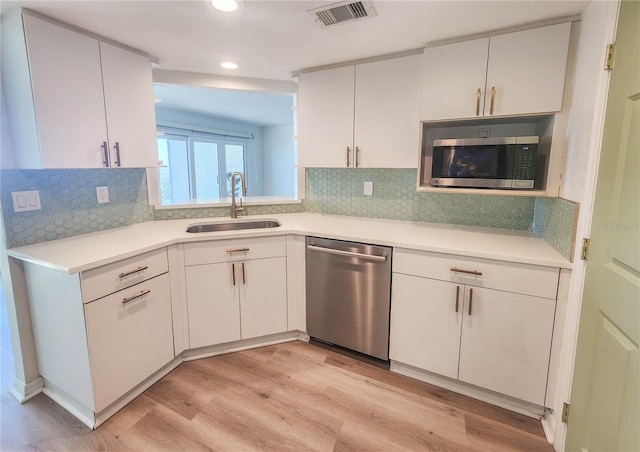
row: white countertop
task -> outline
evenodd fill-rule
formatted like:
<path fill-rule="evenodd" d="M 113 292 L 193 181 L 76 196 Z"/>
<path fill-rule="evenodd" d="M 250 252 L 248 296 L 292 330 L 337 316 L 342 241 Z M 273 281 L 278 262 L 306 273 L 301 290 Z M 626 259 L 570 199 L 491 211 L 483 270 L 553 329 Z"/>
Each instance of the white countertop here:
<path fill-rule="evenodd" d="M 83 271 L 176 243 L 260 236 L 298 234 L 365 242 L 402 248 L 436 252 L 522 263 L 571 269 L 571 263 L 542 239 L 529 232 L 418 222 L 305 213 L 244 216 L 236 220 L 221 218 L 153 221 L 10 249 L 7 253 L 12 257 L 62 271 L 70 274 Z M 275 228 L 203 233 L 186 233 L 188 225 L 212 222 L 244 221 L 254 219 L 277 219 L 283 226 Z"/>

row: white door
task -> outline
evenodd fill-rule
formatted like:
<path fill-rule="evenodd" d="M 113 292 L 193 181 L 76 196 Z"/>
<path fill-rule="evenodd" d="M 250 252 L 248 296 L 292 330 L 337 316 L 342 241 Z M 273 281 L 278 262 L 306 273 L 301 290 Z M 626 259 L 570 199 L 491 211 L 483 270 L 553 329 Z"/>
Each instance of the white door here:
<path fill-rule="evenodd" d="M 24 23 L 41 155 L 41 168 L 98 168 L 103 167 L 102 143 L 107 141 L 107 135 L 99 47 L 98 40 L 71 31 L 29 15 L 23 16 Z"/>
<path fill-rule="evenodd" d="M 571 397 L 566 450 L 599 451 L 603 450 L 640 451 L 640 367 L 638 346 L 640 339 L 640 75 L 640 3 L 633 1 L 622 1 L 617 31 L 614 62 L 611 76 L 597 184 L 583 297 Z"/>
<path fill-rule="evenodd" d="M 460 352 L 459 380 L 542 406 L 545 398 L 555 307 L 555 300 L 542 298 L 483 288 L 466 286 L 465 291 L 465 301 Z"/>
<path fill-rule="evenodd" d="M 392 289 L 389 359 L 455 379 L 457 378 L 460 340 L 460 331 L 462 319 L 464 286 L 436 280 L 394 273 Z"/>
<path fill-rule="evenodd" d="M 240 339 L 240 318 L 239 295 L 238 287 L 240 283 L 237 277 L 238 262 L 190 266 L 185 268 L 186 282 L 190 348 L 194 348 L 234 341 Z"/>
<path fill-rule="evenodd" d="M 496 36 L 490 38 L 484 108 L 484 116 L 500 116 L 561 111 L 571 22 Z"/>
<path fill-rule="evenodd" d="M 111 155 L 111 167 L 158 167 L 156 136 L 156 126 L 151 65 L 150 59 L 100 41 L 100 52 L 104 90 L 104 98 Z"/>
<path fill-rule="evenodd" d="M 474 40 L 424 49 L 421 103 L 421 120 L 428 121 L 449 119 L 482 117 L 484 106 L 484 98 L 489 38 Z"/>
<path fill-rule="evenodd" d="M 241 323 L 242 339 L 262 336 L 287 331 L 287 300 L 286 257 L 258 259 L 235 263 L 238 270 L 237 276 L 241 295 Z"/>
<path fill-rule="evenodd" d="M 356 148 L 355 161 L 357 167 L 378 168 L 417 168 L 419 147 L 420 126 L 419 122 L 421 66 L 421 54 L 406 57 L 355 65 L 355 111 L 354 144 Z"/>
<path fill-rule="evenodd" d="M 354 66 L 348 66 L 339 68 L 301 74 L 299 78 L 298 99 L 298 165 L 304 167 L 347 167 L 347 148 L 350 148 L 349 159 L 353 165 L 354 87 Z"/>

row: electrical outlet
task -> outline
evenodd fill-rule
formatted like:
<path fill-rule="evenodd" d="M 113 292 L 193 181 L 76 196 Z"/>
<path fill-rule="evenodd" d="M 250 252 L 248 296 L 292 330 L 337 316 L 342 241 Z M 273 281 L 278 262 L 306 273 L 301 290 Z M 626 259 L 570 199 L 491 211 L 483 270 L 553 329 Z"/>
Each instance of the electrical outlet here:
<path fill-rule="evenodd" d="M 365 182 L 364 183 L 364 195 L 371 196 L 373 193 L 373 182 L 371 181 L 367 181 Z"/>
<path fill-rule="evenodd" d="M 101 187 L 96 187 L 97 199 L 98 203 L 108 203 L 109 201 L 109 195 L 108 186 L 99 186 Z"/>
<path fill-rule="evenodd" d="M 41 203 L 38 189 L 30 191 L 11 192 L 12 197 L 14 212 L 20 212 L 36 210 L 41 210 Z"/>

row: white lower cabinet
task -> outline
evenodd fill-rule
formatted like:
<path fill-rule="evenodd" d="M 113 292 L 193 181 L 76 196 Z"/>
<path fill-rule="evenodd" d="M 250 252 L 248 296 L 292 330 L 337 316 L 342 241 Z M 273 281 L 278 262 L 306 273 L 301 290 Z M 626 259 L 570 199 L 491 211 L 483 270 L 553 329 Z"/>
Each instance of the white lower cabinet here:
<path fill-rule="evenodd" d="M 185 272 L 190 349 L 285 332 L 288 328 L 287 283 L 286 246 L 284 237 L 267 238 L 214 242 L 207 244 L 188 244 L 185 248 Z"/>
<path fill-rule="evenodd" d="M 458 259 L 430 253 L 405 252 L 401 250 L 394 253 L 390 339 L 390 359 L 420 369 L 538 405 L 544 405 L 556 299 L 541 296 L 487 288 L 482 286 L 501 286 L 496 266 L 503 265 L 510 279 L 503 284 L 511 288 L 514 281 L 529 281 L 521 287 L 542 294 L 555 294 L 559 272 L 555 269 L 462 258 Z M 426 277 L 430 275 L 441 277 L 448 274 L 449 280 Z"/>
<path fill-rule="evenodd" d="M 169 275 L 164 274 L 98 300 L 85 304 L 85 314 L 96 409 L 99 412 L 161 368 L 174 358 Z"/>
<path fill-rule="evenodd" d="M 555 309 L 555 300 L 476 287 L 465 287 L 465 296 L 460 349 L 459 380 L 519 399 L 540 405 L 544 405 Z"/>

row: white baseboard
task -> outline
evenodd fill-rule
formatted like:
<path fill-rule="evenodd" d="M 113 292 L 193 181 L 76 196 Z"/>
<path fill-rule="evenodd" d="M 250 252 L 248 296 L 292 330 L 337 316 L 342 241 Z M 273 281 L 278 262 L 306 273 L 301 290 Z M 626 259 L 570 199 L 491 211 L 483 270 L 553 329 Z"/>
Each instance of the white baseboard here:
<path fill-rule="evenodd" d="M 556 429 L 556 419 L 551 410 L 546 409 L 545 412 L 545 416 L 541 419 L 543 429 L 547 440 L 549 444 L 554 445 Z"/>
<path fill-rule="evenodd" d="M 467 396 L 523 415 L 537 419 L 541 419 L 544 413 L 544 408 L 536 405 L 473 386 L 428 372 L 409 365 L 394 361 L 391 361 L 390 370 L 397 373 Z"/>
<path fill-rule="evenodd" d="M 44 383 L 43 392 L 50 398 L 61 406 L 88 427 L 94 430 L 95 426 L 95 413 L 90 409 L 79 403 L 72 397 L 52 383 L 45 380 Z"/>
<path fill-rule="evenodd" d="M 17 400 L 22 404 L 39 394 L 43 391 L 44 382 L 42 378 L 40 376 L 34 380 L 28 383 L 26 383 L 16 378 L 12 387 L 8 392 Z"/>

